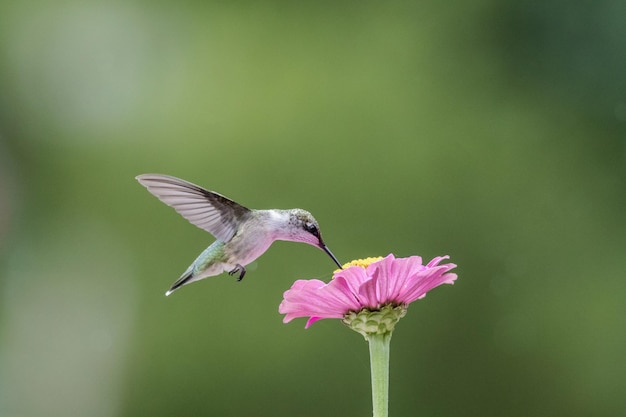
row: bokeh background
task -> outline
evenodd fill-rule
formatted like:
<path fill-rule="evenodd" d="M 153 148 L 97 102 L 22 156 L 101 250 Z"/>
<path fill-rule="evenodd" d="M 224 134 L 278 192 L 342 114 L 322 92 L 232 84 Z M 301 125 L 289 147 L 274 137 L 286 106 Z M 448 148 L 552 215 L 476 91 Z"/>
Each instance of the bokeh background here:
<path fill-rule="evenodd" d="M 626 416 L 626 193 L 626 3 L 620 0 L 584 2 L 507 0 L 391 2 L 173 2 L 68 0 L 59 2 L 0 2 L 0 415 L 4 417 L 143 416 L 366 416 L 371 414 L 368 350 L 363 338 L 334 320 L 321 321 L 305 331 L 303 319 L 285 325 L 277 311 L 283 293 L 297 278 L 329 278 L 334 265 L 322 252 L 301 244 L 278 242 L 251 267 L 243 283 L 224 275 L 193 284 L 166 298 L 163 292 L 213 239 L 154 198 L 133 179 L 138 173 L 155 172 L 175 175 L 220 192 L 252 208 L 306 208 L 317 216 L 327 243 L 342 262 L 366 256 L 419 254 L 427 259 L 447 253 L 458 266 L 458 283 L 439 288 L 411 306 L 391 342 L 391 416 Z"/>

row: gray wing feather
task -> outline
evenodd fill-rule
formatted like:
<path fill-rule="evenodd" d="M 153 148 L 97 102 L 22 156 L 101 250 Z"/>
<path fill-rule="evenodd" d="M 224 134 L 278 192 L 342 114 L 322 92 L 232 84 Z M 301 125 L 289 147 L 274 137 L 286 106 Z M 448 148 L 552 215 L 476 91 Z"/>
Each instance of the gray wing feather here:
<path fill-rule="evenodd" d="M 251 210 L 217 193 L 210 191 L 181 179 L 170 176 L 158 174 L 143 174 L 136 177 L 140 184 L 147 188 L 149 192 L 174 209 L 191 223 L 207 231 L 222 241 L 229 241 L 234 235 L 241 220 L 248 216 Z"/>

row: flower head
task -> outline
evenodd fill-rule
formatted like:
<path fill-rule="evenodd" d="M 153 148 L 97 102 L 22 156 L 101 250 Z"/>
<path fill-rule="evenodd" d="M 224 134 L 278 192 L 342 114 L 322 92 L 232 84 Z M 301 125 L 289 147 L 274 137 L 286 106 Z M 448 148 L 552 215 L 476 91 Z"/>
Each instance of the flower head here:
<path fill-rule="evenodd" d="M 364 335 L 377 331 L 391 333 L 396 322 L 406 313 L 406 309 L 410 303 L 425 296 L 428 291 L 440 285 L 453 283 L 458 275 L 447 272 L 457 266 L 451 263 L 440 264 L 447 256 L 435 258 L 423 266 L 421 257 L 396 258 L 391 254 L 384 258 L 371 258 L 353 261 L 334 273 L 332 280 L 328 283 L 318 280 L 298 280 L 284 294 L 284 298 L 279 307 L 279 312 L 285 315 L 283 322 L 287 323 L 297 317 L 309 317 L 306 328 L 316 321 L 325 318 L 340 318 L 347 324 Z"/>

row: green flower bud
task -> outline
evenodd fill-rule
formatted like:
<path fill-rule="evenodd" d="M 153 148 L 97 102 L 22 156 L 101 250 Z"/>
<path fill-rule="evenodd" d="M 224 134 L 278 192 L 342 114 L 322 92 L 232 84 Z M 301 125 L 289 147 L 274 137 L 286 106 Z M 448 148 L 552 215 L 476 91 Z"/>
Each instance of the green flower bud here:
<path fill-rule="evenodd" d="M 369 335 L 382 335 L 391 334 L 396 324 L 401 318 L 405 316 L 408 306 L 405 304 L 397 305 L 387 304 L 378 309 L 372 310 L 365 308 L 357 312 L 348 312 L 341 321 L 353 330 L 358 332 L 363 335 L 367 340 Z"/>

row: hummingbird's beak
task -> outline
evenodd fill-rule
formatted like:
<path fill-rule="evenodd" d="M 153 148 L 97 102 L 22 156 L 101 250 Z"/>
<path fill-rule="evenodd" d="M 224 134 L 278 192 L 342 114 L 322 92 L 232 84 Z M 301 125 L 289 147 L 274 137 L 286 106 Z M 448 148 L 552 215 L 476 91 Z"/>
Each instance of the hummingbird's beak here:
<path fill-rule="evenodd" d="M 340 268 L 338 269 L 343 269 L 341 264 L 327 246 L 322 242 L 321 241 L 319 247 L 327 253 L 337 265 Z"/>

